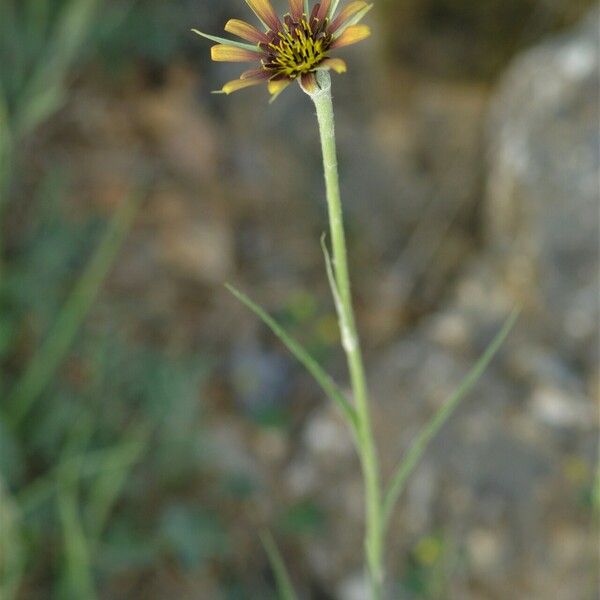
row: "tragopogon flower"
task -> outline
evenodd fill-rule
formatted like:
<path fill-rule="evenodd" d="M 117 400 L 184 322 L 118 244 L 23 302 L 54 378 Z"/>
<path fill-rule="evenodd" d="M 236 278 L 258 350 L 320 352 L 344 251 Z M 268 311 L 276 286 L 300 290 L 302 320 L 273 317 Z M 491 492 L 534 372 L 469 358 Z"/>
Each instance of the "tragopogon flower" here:
<path fill-rule="evenodd" d="M 220 92 L 226 94 L 265 82 L 274 100 L 293 80 L 298 80 L 305 91 L 314 91 L 317 86 L 315 72 L 324 69 L 342 73 L 346 71 L 346 64 L 342 59 L 330 56 L 331 51 L 359 42 L 370 35 L 369 27 L 358 23 L 373 5 L 361 0 L 353 0 L 336 13 L 340 0 L 321 0 L 309 11 L 309 0 L 289 0 L 289 11 L 281 21 L 269 0 L 245 0 L 265 28 L 264 32 L 243 21 L 230 19 L 225 26 L 226 31 L 246 41 L 240 42 L 226 39 L 192 30 L 196 33 L 218 43 L 211 50 L 212 60 L 228 62 L 258 62 L 258 67 L 243 72 L 240 78 L 226 83 Z"/>

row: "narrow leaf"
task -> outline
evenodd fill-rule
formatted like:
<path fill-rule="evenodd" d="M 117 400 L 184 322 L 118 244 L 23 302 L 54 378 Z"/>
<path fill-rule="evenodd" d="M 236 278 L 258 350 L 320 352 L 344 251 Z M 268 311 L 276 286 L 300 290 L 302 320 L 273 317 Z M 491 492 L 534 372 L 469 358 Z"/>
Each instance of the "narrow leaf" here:
<path fill-rule="evenodd" d="M 462 381 L 457 389 L 446 402 L 435 414 L 419 433 L 415 441 L 405 457 L 401 462 L 391 480 L 384 498 L 383 511 L 383 529 L 385 530 L 389 524 L 392 513 L 406 482 L 431 442 L 452 414 L 459 404 L 479 379 L 500 348 L 513 327 L 520 313 L 520 308 L 515 308 L 507 319 L 499 332 L 489 345 L 476 364 Z"/>
<path fill-rule="evenodd" d="M 131 470 L 135 464 L 139 460 L 146 448 L 149 440 L 150 428 L 143 423 L 128 434 L 127 442 L 115 447 L 113 452 L 107 455 L 107 460 L 102 469 L 91 485 L 85 508 L 85 521 L 87 525 L 87 529 L 92 547 L 97 544 L 108 522 L 112 510 L 122 491 Z"/>
<path fill-rule="evenodd" d="M 202 37 L 218 43 L 237 47 L 254 52 L 259 53 L 258 46 L 236 41 L 204 33 L 196 29 L 192 29 L 191 31 Z M 257 58 L 258 61 L 258 55 Z"/>
<path fill-rule="evenodd" d="M 286 567 L 280 552 L 270 532 L 265 530 L 260 535 L 261 541 L 267 555 L 274 574 L 278 593 L 280 600 L 296 600 L 296 596 Z"/>
<path fill-rule="evenodd" d="M 341 308 L 341 297 L 338 288 L 334 272 L 332 261 L 327 247 L 325 242 L 326 234 L 323 233 L 320 240 L 325 262 L 326 271 L 331 291 L 338 316 L 343 315 L 343 311 Z"/>
<path fill-rule="evenodd" d="M 129 469 L 132 464 L 132 455 L 138 455 L 144 449 L 140 446 L 146 442 L 139 437 L 145 432 L 143 424 L 133 435 L 133 439 L 128 438 L 125 442 L 116 446 L 87 452 L 81 456 L 70 456 L 66 458 L 59 464 L 46 473 L 40 476 L 19 493 L 16 499 L 23 515 L 28 516 L 53 497 L 56 491 L 58 475 L 61 469 L 70 466 L 69 463 L 81 463 L 80 481 L 87 480 L 102 476 L 106 473 Z"/>
<path fill-rule="evenodd" d="M 308 352 L 295 340 L 265 311 L 244 294 L 227 283 L 226 288 L 241 302 L 263 321 L 313 377 L 330 399 L 335 402 L 353 427 L 355 429 L 357 420 L 355 411 L 337 385 Z"/>
<path fill-rule="evenodd" d="M 71 429 L 57 471 L 57 485 L 56 508 L 62 531 L 64 560 L 63 584 L 68 596 L 75 598 L 84 598 L 88 600 L 94 600 L 96 596 L 93 578 L 92 565 L 92 555 L 81 517 L 81 501 L 79 492 L 81 467 L 84 448 L 88 443 L 93 431 L 92 421 L 86 416 Z M 69 460 L 73 456 L 77 456 L 77 460 Z"/>
<path fill-rule="evenodd" d="M 16 600 L 25 574 L 26 561 L 25 542 L 21 510 L 17 502 L 9 493 L 4 481 L 0 477 L 0 597 L 4 600 Z"/>
<path fill-rule="evenodd" d="M 321 245 L 324 256 L 327 275 L 337 314 L 343 346 L 346 350 L 353 345 L 351 330 L 347 321 L 346 315 L 342 305 L 341 297 L 335 276 L 334 269 L 330 255 L 325 242 L 326 235 L 324 232 L 321 237 Z"/>

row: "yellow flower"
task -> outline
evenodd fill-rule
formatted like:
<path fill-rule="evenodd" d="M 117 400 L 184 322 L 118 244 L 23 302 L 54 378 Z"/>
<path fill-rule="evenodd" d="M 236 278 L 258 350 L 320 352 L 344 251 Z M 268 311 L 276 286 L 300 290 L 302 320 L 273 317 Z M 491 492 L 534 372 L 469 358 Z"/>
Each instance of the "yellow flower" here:
<path fill-rule="evenodd" d="M 314 91 L 317 86 L 315 72 L 324 69 L 342 73 L 346 71 L 346 64 L 342 59 L 330 56 L 331 51 L 359 42 L 370 35 L 369 27 L 358 23 L 373 5 L 361 0 L 351 1 L 338 12 L 339 0 L 324 0 L 317 2 L 309 13 L 308 0 L 289 0 L 289 12 L 280 20 L 269 0 L 245 0 L 263 25 L 261 30 L 239 19 L 230 19 L 225 26 L 225 31 L 246 41 L 242 42 L 222 38 L 194 30 L 197 34 L 219 43 L 211 48 L 212 60 L 230 62 L 257 62 L 256 67 L 242 73 L 240 78 L 226 83 L 220 92 L 227 94 L 265 82 L 273 100 L 291 83 L 296 79 L 306 91 Z"/>

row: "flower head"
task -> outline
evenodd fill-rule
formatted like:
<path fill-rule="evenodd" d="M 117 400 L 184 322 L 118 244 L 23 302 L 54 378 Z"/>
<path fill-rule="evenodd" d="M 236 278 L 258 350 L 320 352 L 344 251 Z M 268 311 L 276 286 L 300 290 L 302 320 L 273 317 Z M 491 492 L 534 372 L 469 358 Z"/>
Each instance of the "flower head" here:
<path fill-rule="evenodd" d="M 373 5 L 361 0 L 352 0 L 337 13 L 339 0 L 320 0 L 309 10 L 309 0 L 289 0 L 289 12 L 280 20 L 269 0 L 245 0 L 264 27 L 259 29 L 244 21 L 232 19 L 225 24 L 225 31 L 241 38 L 244 42 L 230 40 L 192 30 L 196 33 L 218 43 L 211 50 L 212 60 L 228 62 L 257 62 L 256 67 L 242 73 L 238 79 L 226 83 L 220 92 L 228 94 L 241 89 L 266 82 L 273 100 L 296 79 L 307 92 L 314 91 L 317 87 L 315 73 L 319 70 L 333 70 L 339 73 L 346 72 L 346 64 L 342 59 L 329 56 L 333 50 L 359 42 L 370 35 L 369 27 L 358 23 Z"/>

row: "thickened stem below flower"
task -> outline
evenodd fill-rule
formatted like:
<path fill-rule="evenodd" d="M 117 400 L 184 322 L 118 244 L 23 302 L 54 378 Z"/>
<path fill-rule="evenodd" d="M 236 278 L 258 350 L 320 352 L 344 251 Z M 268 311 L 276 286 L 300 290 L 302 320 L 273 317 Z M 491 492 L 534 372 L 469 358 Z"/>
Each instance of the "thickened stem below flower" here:
<path fill-rule="evenodd" d="M 384 574 L 381 489 L 378 457 L 372 429 L 367 385 L 352 303 L 346 245 L 338 175 L 334 120 L 330 74 L 326 71 L 317 71 L 317 89 L 307 91 L 315 104 L 321 140 L 335 279 L 338 299 L 337 308 L 343 346 L 346 354 L 358 419 L 356 435 L 357 449 L 360 457 L 365 485 L 366 525 L 366 554 L 373 600 L 381 600 Z"/>

